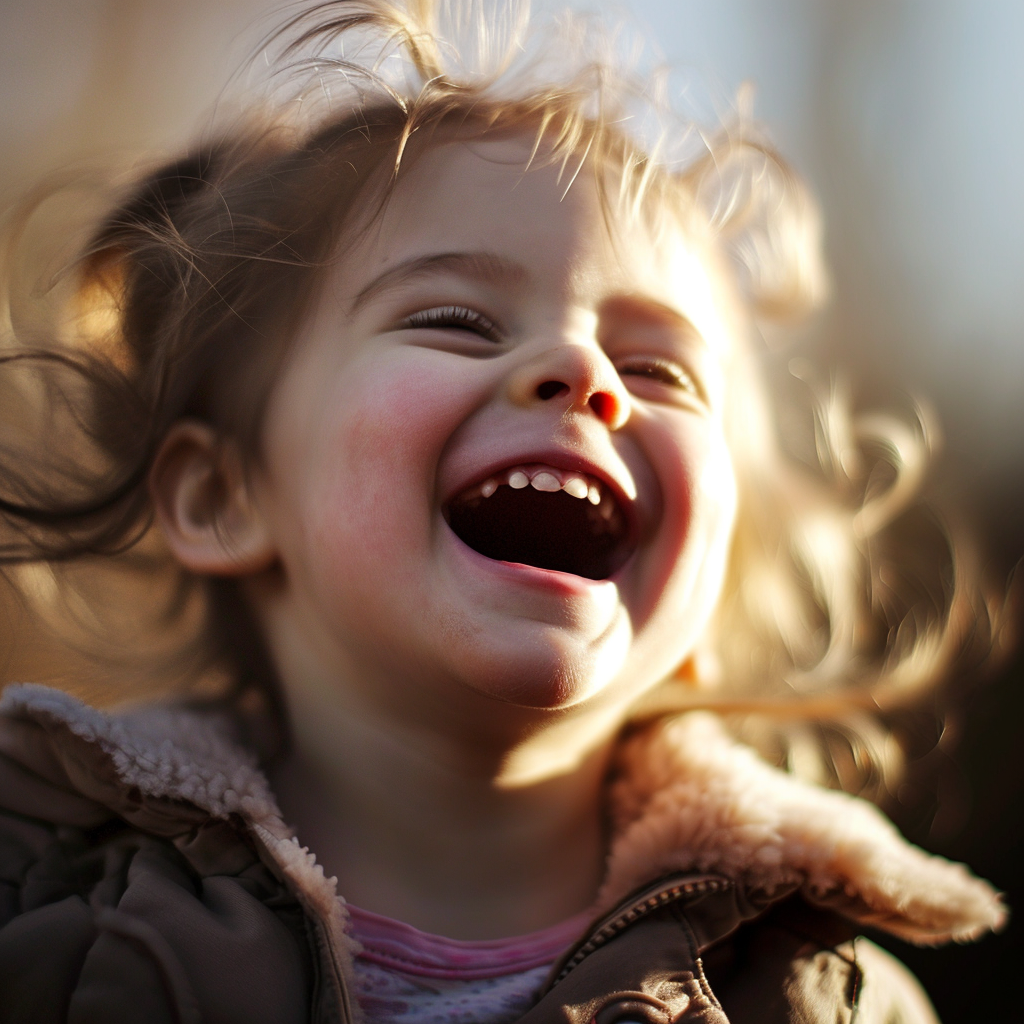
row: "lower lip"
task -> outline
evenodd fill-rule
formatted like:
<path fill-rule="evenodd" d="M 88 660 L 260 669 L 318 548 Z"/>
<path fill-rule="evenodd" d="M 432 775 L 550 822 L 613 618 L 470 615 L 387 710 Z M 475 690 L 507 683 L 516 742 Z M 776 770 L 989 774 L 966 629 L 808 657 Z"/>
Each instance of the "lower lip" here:
<path fill-rule="evenodd" d="M 472 564 L 512 584 L 524 585 L 560 596 L 591 596 L 597 590 L 616 586 L 612 580 L 595 580 L 555 570 L 549 570 L 524 564 L 497 560 L 486 557 L 468 546 L 449 528 L 447 532 L 461 556 Z"/>

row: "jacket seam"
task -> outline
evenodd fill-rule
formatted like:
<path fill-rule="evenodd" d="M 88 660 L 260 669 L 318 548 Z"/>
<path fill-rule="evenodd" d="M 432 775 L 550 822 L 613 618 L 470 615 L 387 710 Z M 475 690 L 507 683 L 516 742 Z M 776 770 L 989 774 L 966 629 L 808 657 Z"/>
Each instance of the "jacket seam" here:
<path fill-rule="evenodd" d="M 721 1009 L 721 1005 L 714 994 L 704 972 L 699 943 L 691 925 L 685 913 L 685 907 L 678 904 L 671 904 L 670 911 L 680 926 L 683 933 L 688 947 L 691 960 L 694 966 L 694 977 L 705 999 L 717 1008 Z"/>
<path fill-rule="evenodd" d="M 858 936 L 851 941 L 852 957 L 846 961 L 850 964 L 852 978 L 849 988 L 849 997 L 851 1005 L 851 1011 L 850 1024 L 855 1024 L 860 1015 L 860 999 L 863 977 L 863 973 L 858 962 L 857 951 L 857 942 Z"/>

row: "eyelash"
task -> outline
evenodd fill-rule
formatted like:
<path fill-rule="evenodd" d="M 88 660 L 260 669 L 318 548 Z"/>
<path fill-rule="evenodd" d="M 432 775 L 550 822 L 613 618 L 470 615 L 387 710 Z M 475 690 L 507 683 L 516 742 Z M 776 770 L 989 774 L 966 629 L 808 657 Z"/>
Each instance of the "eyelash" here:
<path fill-rule="evenodd" d="M 695 377 L 681 365 L 672 360 L 660 358 L 650 358 L 641 360 L 628 361 L 618 366 L 619 375 L 640 376 L 680 389 L 701 400 L 705 400 L 705 396 Z"/>
<path fill-rule="evenodd" d="M 430 328 L 434 329 L 453 328 L 473 333 L 490 342 L 499 343 L 504 339 L 502 333 L 496 324 L 487 317 L 475 310 L 455 305 L 449 305 L 421 310 L 403 319 L 401 326 L 407 328 Z"/>

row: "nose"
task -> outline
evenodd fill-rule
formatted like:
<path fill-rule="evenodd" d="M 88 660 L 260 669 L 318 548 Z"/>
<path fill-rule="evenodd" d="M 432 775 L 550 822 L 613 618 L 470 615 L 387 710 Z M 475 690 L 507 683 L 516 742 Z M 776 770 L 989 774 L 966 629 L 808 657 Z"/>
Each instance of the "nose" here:
<path fill-rule="evenodd" d="M 515 404 L 525 406 L 541 403 L 557 403 L 565 410 L 596 415 L 610 430 L 617 430 L 627 422 L 630 409 L 629 396 L 615 368 L 597 343 L 567 342 L 551 346 L 516 369 L 509 383 L 510 396 Z"/>

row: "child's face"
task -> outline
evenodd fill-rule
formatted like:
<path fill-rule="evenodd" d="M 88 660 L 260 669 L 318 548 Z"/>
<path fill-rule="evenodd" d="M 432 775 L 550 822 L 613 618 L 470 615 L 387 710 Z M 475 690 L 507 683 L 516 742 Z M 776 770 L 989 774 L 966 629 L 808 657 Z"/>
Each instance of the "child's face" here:
<path fill-rule="evenodd" d="M 331 274 L 317 311 L 300 335 L 268 408 L 257 494 L 284 572 L 273 622 L 287 622 L 288 648 L 315 671 L 364 680 L 368 693 L 386 701 L 392 685 L 431 701 L 494 707 L 491 699 L 542 710 L 580 705 L 620 708 L 686 658 L 705 625 L 719 592 L 734 511 L 735 483 L 722 425 L 724 370 L 730 347 L 726 293 L 709 252 L 678 229 L 656 242 L 641 223 L 617 224 L 610 239 L 593 171 L 585 167 L 572 185 L 550 165 L 523 171 L 530 149 L 522 140 L 446 144 L 426 153 L 405 172 L 381 220 L 362 233 Z"/>

